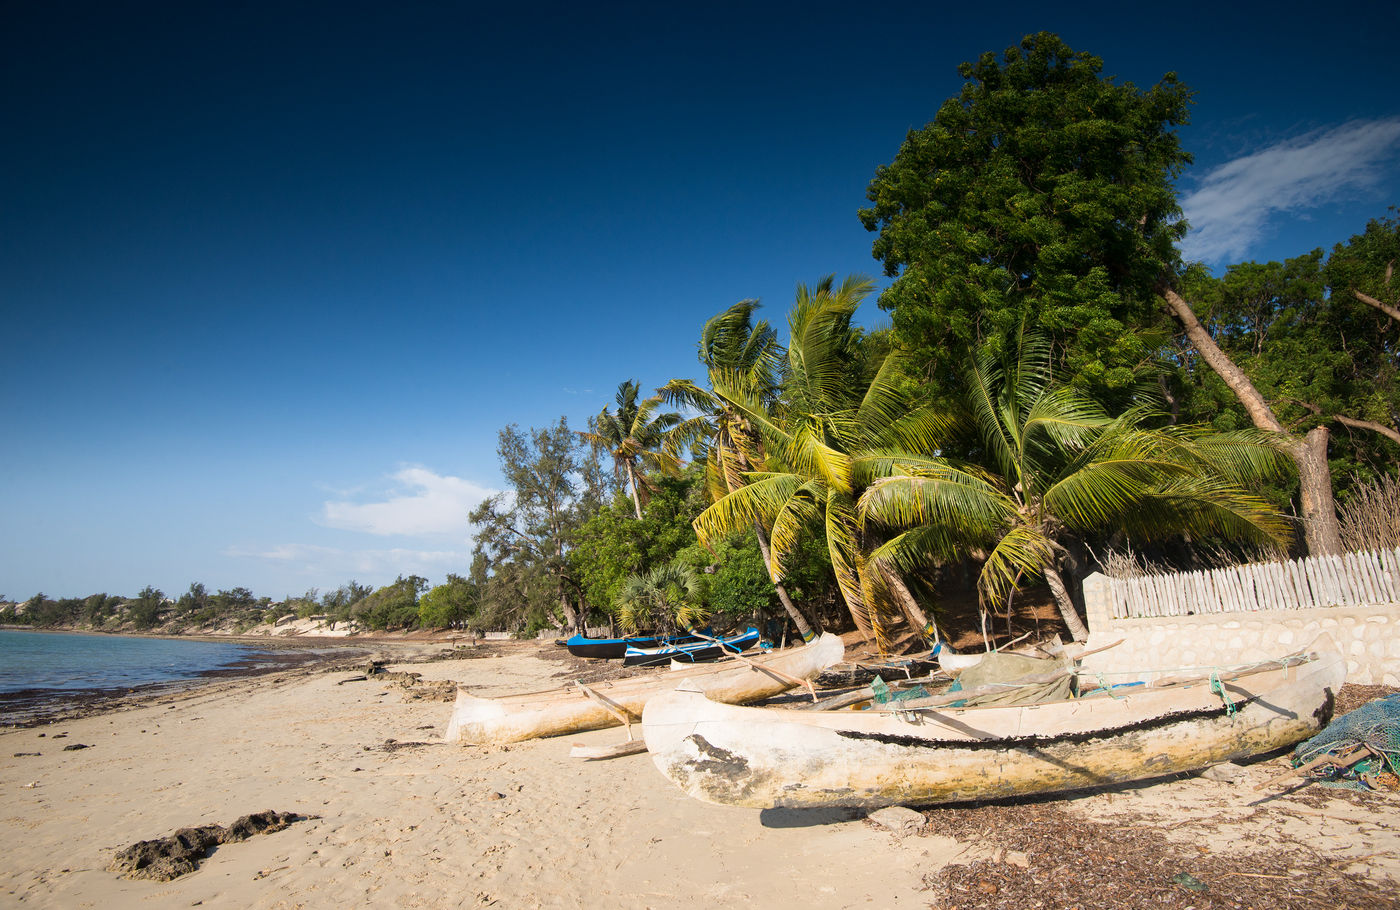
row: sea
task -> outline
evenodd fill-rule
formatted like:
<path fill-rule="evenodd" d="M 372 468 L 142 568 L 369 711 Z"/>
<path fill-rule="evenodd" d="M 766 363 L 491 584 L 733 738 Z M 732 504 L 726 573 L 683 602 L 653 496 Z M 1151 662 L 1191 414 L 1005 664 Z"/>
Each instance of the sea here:
<path fill-rule="evenodd" d="M 138 692 L 178 688 L 208 677 L 243 675 L 274 670 L 306 662 L 313 654 L 282 649 L 267 649 L 240 643 L 187 639 L 0 629 L 0 724 L 35 722 L 53 714 L 99 705 Z"/>

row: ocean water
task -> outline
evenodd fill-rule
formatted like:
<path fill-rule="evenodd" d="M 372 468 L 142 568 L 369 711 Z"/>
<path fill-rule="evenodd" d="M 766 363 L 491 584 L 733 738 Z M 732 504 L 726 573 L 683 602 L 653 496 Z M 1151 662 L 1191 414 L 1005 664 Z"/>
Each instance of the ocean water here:
<path fill-rule="evenodd" d="M 24 692 L 55 695 L 194 680 L 212 673 L 248 667 L 269 656 L 266 651 L 242 644 L 188 640 L 93 634 L 36 632 L 0 629 L 0 694 Z"/>

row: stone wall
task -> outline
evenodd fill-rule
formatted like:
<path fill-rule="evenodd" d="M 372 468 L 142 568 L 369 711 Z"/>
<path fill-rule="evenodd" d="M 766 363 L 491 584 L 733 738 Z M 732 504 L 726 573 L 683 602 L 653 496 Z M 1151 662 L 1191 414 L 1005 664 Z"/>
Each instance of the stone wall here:
<path fill-rule="evenodd" d="M 1177 668 L 1227 666 L 1275 658 L 1304 648 L 1321 635 L 1329 635 L 1347 658 L 1349 683 L 1400 686 L 1400 604 L 1206 614 L 1139 618 L 1112 618 L 1107 595 L 1108 578 L 1097 573 L 1085 580 L 1083 591 L 1090 634 L 1087 650 L 1108 646 L 1121 639 L 1122 643 L 1084 658 L 1085 671 L 1104 673 L 1109 683 L 1152 678 L 1155 670 L 1170 671 Z"/>

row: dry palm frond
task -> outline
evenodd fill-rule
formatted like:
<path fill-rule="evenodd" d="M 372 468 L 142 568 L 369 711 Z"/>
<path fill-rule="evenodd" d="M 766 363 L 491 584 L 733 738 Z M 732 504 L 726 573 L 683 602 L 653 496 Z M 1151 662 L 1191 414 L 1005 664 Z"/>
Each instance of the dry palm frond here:
<path fill-rule="evenodd" d="M 1340 531 L 1344 547 L 1349 550 L 1390 549 L 1400 546 L 1400 479 L 1387 475 L 1368 483 L 1360 484 L 1353 488 L 1350 498 L 1339 509 Z"/>

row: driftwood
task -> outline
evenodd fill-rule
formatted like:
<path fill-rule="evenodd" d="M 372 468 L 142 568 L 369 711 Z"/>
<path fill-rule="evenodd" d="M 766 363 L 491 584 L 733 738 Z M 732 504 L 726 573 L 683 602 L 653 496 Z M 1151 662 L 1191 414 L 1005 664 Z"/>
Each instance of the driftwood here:
<path fill-rule="evenodd" d="M 1337 755 L 1326 753 L 1306 763 L 1256 785 L 1255 789 L 1261 789 L 1294 777 L 1306 777 L 1309 771 L 1330 765 L 1346 769 L 1374 753 L 1370 747 L 1363 743 Z"/>
<path fill-rule="evenodd" d="M 644 740 L 630 740 L 625 742 L 602 746 L 591 746 L 580 744 L 576 744 L 572 746 L 569 754 L 571 758 L 586 760 L 601 760 L 615 758 L 648 751 Z"/>

